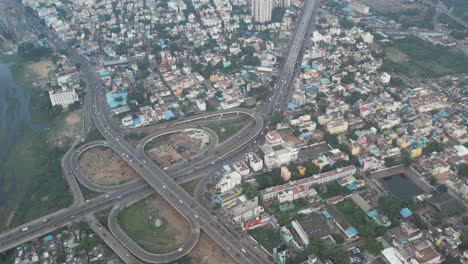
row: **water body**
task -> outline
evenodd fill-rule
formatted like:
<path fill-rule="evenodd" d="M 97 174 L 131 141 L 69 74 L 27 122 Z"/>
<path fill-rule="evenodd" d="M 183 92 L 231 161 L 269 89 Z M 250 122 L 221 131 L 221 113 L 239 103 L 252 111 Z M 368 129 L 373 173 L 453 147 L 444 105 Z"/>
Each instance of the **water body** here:
<path fill-rule="evenodd" d="M 405 199 L 413 197 L 422 194 L 423 192 L 411 179 L 404 174 L 395 175 L 383 178 L 381 181 L 385 188 L 395 195 L 397 197 L 401 199 Z"/>
<path fill-rule="evenodd" d="M 10 68 L 11 64 L 3 62 L 0 62 L 0 206 L 2 205 L 2 201 L 6 201 L 5 196 L 8 193 L 4 189 L 4 179 L 3 175 L 4 171 L 4 164 L 7 160 L 9 155 L 25 132 L 30 131 L 39 131 L 45 129 L 46 125 L 37 125 L 32 123 L 30 112 L 30 102 L 31 94 L 29 89 L 23 88 L 17 85 L 13 78 L 12 72 Z"/>

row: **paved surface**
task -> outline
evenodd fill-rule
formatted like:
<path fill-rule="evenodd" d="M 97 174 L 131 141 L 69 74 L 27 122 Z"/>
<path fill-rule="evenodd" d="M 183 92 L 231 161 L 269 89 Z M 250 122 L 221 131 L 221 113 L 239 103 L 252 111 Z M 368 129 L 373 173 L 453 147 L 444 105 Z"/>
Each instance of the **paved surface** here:
<path fill-rule="evenodd" d="M 104 226 L 100 224 L 98 220 L 92 215 L 88 215 L 85 219 L 88 224 L 93 231 L 116 253 L 119 257 L 121 259 L 126 263 L 131 264 L 141 264 L 142 262 L 134 256 L 116 239 L 112 235 Z"/>
<path fill-rule="evenodd" d="M 170 177 L 165 171 L 153 164 L 145 154 L 129 145 L 120 135 L 118 126 L 112 121 L 110 111 L 106 106 L 103 91 L 100 87 L 99 79 L 94 68 L 82 57 L 72 50 L 67 53 L 72 62 L 81 64 L 80 72 L 89 88 L 85 99 L 84 114 L 84 128 L 78 140 L 83 140 L 85 135 L 91 130 L 91 118 L 94 125 L 105 137 L 108 145 L 124 158 L 132 159 L 131 165 L 153 189 L 137 184 L 134 188 L 125 192 L 117 191 L 104 195 L 85 203 L 72 169 L 74 164 L 70 163 L 71 150 L 67 153 L 62 161 L 62 166 L 66 178 L 75 199 L 73 206 L 69 209 L 45 219 L 35 221 L 9 231 L 0 235 L 0 251 L 47 233 L 68 221 L 81 218 L 94 210 L 101 210 L 112 205 L 109 200 L 113 199 L 118 200 L 117 205 L 113 211 L 118 210 L 121 206 L 137 199 L 142 199 L 155 190 L 162 196 L 187 219 L 195 233 L 200 227 L 236 260 L 241 263 L 263 263 L 272 261 L 269 257 L 248 247 L 244 248 L 240 247 L 241 242 L 229 232 L 212 216 L 210 212 L 186 193 L 176 182 L 181 176 Z M 293 34 L 287 58 L 282 68 L 278 83 L 269 101 L 258 113 L 243 109 L 237 109 L 218 112 L 214 115 L 227 114 L 246 114 L 255 119 L 251 128 L 245 129 L 249 131 L 242 144 L 233 144 L 224 148 L 222 152 L 214 153 L 211 166 L 224 159 L 229 159 L 230 155 L 246 147 L 252 147 L 256 144 L 257 138 L 264 133 L 263 118 L 273 111 L 280 111 L 284 109 L 286 100 L 291 89 L 290 85 L 296 71 L 300 52 L 303 46 L 303 41 L 308 31 L 312 15 L 317 1 L 307 1 L 297 29 Z M 123 242 L 126 248 L 133 253 L 139 254 L 138 250 L 120 234 L 114 234 L 119 241 Z M 53 35 L 49 34 L 49 40 L 55 48 L 69 50 L 64 44 Z M 159 256 L 136 256 L 150 262 L 158 263 L 165 261 Z M 214 113 L 208 113 L 196 118 L 202 119 L 210 117 Z M 37 30 L 43 33 L 50 33 L 42 29 L 32 26 Z M 187 249 L 182 248 L 179 257 L 186 253 Z M 183 174 L 191 173 L 190 169 L 184 169 Z M 29 227 L 27 231 L 20 231 L 25 226 Z M 113 221 L 111 216 L 108 221 Z M 35 25 L 41 25 L 36 21 Z M 179 123 L 187 123 L 186 120 Z"/>

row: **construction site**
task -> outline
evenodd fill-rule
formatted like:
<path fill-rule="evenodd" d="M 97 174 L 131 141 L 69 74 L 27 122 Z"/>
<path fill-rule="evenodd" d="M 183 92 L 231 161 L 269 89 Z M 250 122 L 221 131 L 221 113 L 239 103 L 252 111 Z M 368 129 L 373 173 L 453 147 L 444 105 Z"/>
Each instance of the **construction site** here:
<path fill-rule="evenodd" d="M 106 147 L 93 147 L 84 151 L 79 158 L 79 163 L 86 175 L 94 182 L 100 185 L 116 185 L 124 183 L 139 177 L 138 173 L 125 162 L 113 149 Z"/>
<path fill-rule="evenodd" d="M 210 142 L 210 136 L 201 130 L 184 130 L 186 131 L 177 132 L 157 137 L 152 140 L 146 145 L 145 150 L 149 158 L 161 167 L 166 168 L 179 162 L 190 160 L 191 158 L 200 153 L 207 148 Z"/>

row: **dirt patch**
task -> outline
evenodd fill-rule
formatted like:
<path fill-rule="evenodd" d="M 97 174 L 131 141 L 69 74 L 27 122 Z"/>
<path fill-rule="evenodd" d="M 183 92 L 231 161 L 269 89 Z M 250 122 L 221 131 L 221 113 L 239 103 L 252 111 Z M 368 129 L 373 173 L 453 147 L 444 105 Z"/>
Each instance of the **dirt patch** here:
<path fill-rule="evenodd" d="M 55 64 L 49 59 L 45 59 L 38 62 L 36 62 L 29 64 L 29 66 L 30 70 L 40 78 L 48 78 L 49 72 L 54 71 L 56 68 Z"/>
<path fill-rule="evenodd" d="M 209 236 L 202 232 L 200 236 L 199 240 L 197 244 L 194 248 L 188 255 L 190 259 L 190 263 L 205 264 L 217 264 L 221 263 L 226 264 L 233 264 L 238 263 L 229 255 L 213 240 Z"/>
<path fill-rule="evenodd" d="M 69 125 L 75 125 L 79 123 L 81 119 L 79 115 L 77 113 L 73 112 L 69 114 L 65 119 L 66 124 Z"/>
<path fill-rule="evenodd" d="M 174 133 L 161 136 L 149 142 L 145 149 L 148 157 L 161 167 L 165 168 L 182 161 L 187 160 L 199 153 L 209 145 L 209 137 L 206 133 L 198 131 L 188 131 L 186 132 Z"/>
<path fill-rule="evenodd" d="M 78 137 L 80 132 L 82 128 L 81 118 L 82 114 L 81 110 L 71 112 L 63 113 L 60 117 L 55 120 L 51 127 L 48 137 L 49 145 L 62 147 L 64 146 L 71 145 L 76 138 Z"/>
<path fill-rule="evenodd" d="M 408 61 L 409 59 L 408 55 L 401 51 L 397 48 L 393 47 L 388 47 L 386 48 L 385 49 L 385 53 L 388 59 L 392 61 L 393 62 L 401 62 Z"/>
<path fill-rule="evenodd" d="M 102 185 L 115 185 L 124 183 L 139 177 L 137 173 L 112 149 L 105 147 L 93 147 L 83 152 L 80 157 L 79 162 L 84 171 L 93 182 Z"/>
<path fill-rule="evenodd" d="M 180 214 L 160 195 L 156 195 L 149 199 L 149 206 L 156 211 L 156 214 L 161 218 L 162 218 L 169 223 L 166 228 L 168 233 L 175 235 L 176 244 L 181 245 L 187 241 L 191 233 L 191 229 L 189 224 L 185 218 Z"/>

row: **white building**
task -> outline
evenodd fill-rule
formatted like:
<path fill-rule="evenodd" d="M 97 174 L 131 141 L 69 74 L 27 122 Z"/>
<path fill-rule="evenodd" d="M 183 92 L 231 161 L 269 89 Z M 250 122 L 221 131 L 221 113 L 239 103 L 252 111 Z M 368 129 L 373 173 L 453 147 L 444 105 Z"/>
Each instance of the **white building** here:
<path fill-rule="evenodd" d="M 238 172 L 241 176 L 246 176 L 250 174 L 250 169 L 244 161 L 237 161 L 239 162 L 235 162 L 233 165 L 234 170 Z"/>
<path fill-rule="evenodd" d="M 242 177 L 239 172 L 235 171 L 231 171 L 231 172 L 224 174 L 215 187 L 216 191 L 222 193 L 226 192 L 230 190 L 236 186 L 241 184 L 241 179 Z"/>
<path fill-rule="evenodd" d="M 391 75 L 386 72 L 383 72 L 380 77 L 381 82 L 386 85 L 387 84 L 389 83 L 391 79 Z"/>
<path fill-rule="evenodd" d="M 133 119 L 131 115 L 126 115 L 128 116 L 123 117 L 121 120 L 122 125 L 126 127 L 131 126 L 133 123 Z"/>
<path fill-rule="evenodd" d="M 274 6 L 274 0 L 252 0 L 251 7 L 252 12 L 252 16 L 256 22 L 263 23 L 271 21 L 272 13 Z"/>
<path fill-rule="evenodd" d="M 358 1 L 354 1 L 349 4 L 349 5 L 353 10 L 353 11 L 357 12 L 361 14 L 368 14 L 369 12 L 370 7 Z"/>
<path fill-rule="evenodd" d="M 291 0 L 276 0 L 276 6 L 283 7 L 289 7 L 291 4 Z"/>
<path fill-rule="evenodd" d="M 289 121 L 291 126 L 297 126 L 300 132 L 302 132 L 305 130 L 312 131 L 316 129 L 316 124 L 315 122 L 311 120 L 311 116 L 309 115 L 304 115 L 297 118 L 298 119 L 293 119 Z"/>
<path fill-rule="evenodd" d="M 206 111 L 206 102 L 204 100 L 198 99 L 197 101 L 196 99 L 196 104 L 197 108 L 201 111 Z"/>
<path fill-rule="evenodd" d="M 49 91 L 49 96 L 52 106 L 59 105 L 60 105 L 64 108 L 66 108 L 70 105 L 74 103 L 79 101 L 79 98 L 74 88 L 69 88 L 71 89 L 63 89 L 54 91 L 52 90 Z"/>
<path fill-rule="evenodd" d="M 352 175 L 356 173 L 356 166 L 347 166 L 347 167 L 334 170 L 334 171 L 327 172 L 315 175 L 292 182 L 287 183 L 279 186 L 271 187 L 261 191 L 262 201 L 268 201 L 276 198 L 282 193 L 297 187 L 312 189 L 313 188 L 308 188 L 316 184 L 323 184 L 343 178 Z"/>
<path fill-rule="evenodd" d="M 269 170 L 273 168 L 288 164 L 293 161 L 297 159 L 298 155 L 298 149 L 294 147 L 292 143 L 288 142 L 284 142 L 279 134 L 275 131 L 266 134 L 266 143 L 260 147 L 260 149 L 264 156 L 264 161 L 265 165 Z"/>
<path fill-rule="evenodd" d="M 263 168 L 263 160 L 260 159 L 255 153 L 251 152 L 246 155 L 246 162 L 254 172 L 257 172 L 262 170 Z"/>

